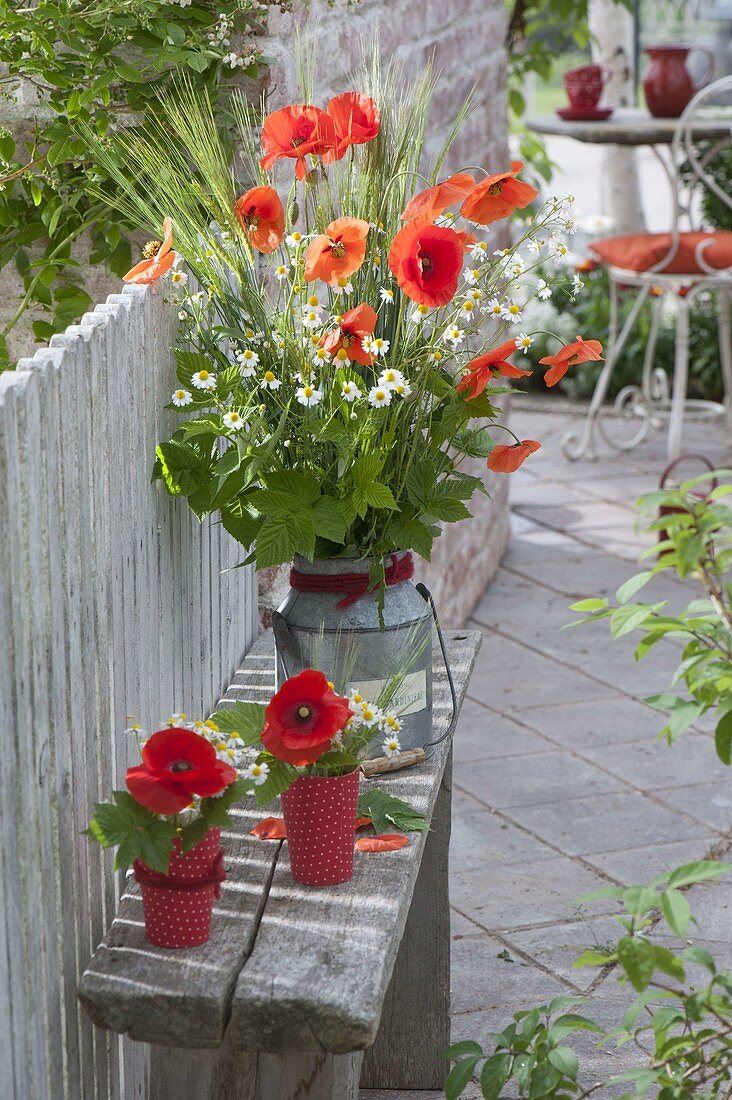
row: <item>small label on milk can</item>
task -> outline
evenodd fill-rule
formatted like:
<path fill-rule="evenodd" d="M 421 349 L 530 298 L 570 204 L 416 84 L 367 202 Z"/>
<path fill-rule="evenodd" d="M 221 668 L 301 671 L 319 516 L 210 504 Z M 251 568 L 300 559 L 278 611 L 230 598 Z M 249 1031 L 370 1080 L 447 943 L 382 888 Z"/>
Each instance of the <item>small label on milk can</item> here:
<path fill-rule="evenodd" d="M 385 709 L 402 716 L 418 713 L 426 709 L 427 705 L 427 676 L 425 668 L 404 676 L 396 690 L 394 697 L 385 705 Z M 358 683 L 350 681 L 347 686 L 347 691 L 357 691 L 369 702 L 378 703 L 381 695 L 391 682 L 391 678 L 366 680 Z"/>

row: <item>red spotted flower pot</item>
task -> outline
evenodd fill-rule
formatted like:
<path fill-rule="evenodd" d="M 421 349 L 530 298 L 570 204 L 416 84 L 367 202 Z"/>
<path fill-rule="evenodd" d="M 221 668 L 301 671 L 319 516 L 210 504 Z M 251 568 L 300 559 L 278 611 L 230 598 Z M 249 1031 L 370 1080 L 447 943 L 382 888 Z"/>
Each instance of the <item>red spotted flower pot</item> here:
<path fill-rule="evenodd" d="M 141 887 L 146 936 L 151 945 L 167 948 L 187 948 L 200 945 L 209 940 L 214 899 L 220 897 L 220 884 L 226 877 L 223 867 L 223 850 L 220 846 L 220 828 L 211 828 L 204 838 L 187 853 L 181 855 L 179 838 L 175 839 L 167 876 L 153 871 L 138 859 L 134 865 L 135 876 Z"/>
<path fill-rule="evenodd" d="M 356 771 L 344 776 L 305 776 L 297 780 L 281 797 L 293 877 L 301 884 L 313 886 L 328 886 L 348 881 L 352 878 L 360 774 Z"/>

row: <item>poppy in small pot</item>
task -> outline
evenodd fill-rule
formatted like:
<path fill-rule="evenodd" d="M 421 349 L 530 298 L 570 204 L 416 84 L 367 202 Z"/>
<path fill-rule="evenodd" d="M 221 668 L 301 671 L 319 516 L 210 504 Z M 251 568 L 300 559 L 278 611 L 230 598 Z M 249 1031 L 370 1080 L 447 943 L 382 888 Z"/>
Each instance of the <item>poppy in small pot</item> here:
<path fill-rule="evenodd" d="M 152 871 L 141 859 L 134 862 L 135 877 L 140 885 L 147 940 L 154 945 L 166 948 L 188 948 L 201 945 L 209 939 L 214 900 L 220 896 L 220 884 L 227 877 L 223 868 L 223 850 L 220 846 L 220 828 L 212 826 L 200 842 L 185 853 L 181 853 L 181 838 L 175 838 L 167 875 Z"/>
<path fill-rule="evenodd" d="M 322 672 L 312 669 L 307 669 L 288 679 L 272 698 L 265 711 L 265 725 L 262 734 L 262 743 L 267 751 L 281 760 L 297 766 L 311 765 L 330 748 L 333 737 L 342 730 L 352 715 L 348 700 L 336 694 Z"/>
<path fill-rule="evenodd" d="M 143 764 L 127 769 L 126 784 L 135 801 L 155 814 L 177 814 L 191 804 L 194 795 L 209 797 L 219 793 L 238 778 L 236 770 L 218 758 L 214 747 L 207 739 L 188 729 L 175 727 L 161 730 L 153 734 L 141 749 Z"/>

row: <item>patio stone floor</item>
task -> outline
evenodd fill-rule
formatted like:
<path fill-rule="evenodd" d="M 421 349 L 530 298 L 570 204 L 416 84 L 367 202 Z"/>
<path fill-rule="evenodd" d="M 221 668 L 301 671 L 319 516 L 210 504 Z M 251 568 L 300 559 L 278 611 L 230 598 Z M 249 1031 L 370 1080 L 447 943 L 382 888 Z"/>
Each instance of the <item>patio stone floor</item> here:
<path fill-rule="evenodd" d="M 483 631 L 484 641 L 456 734 L 451 859 L 453 1041 L 472 1037 L 484 1042 L 489 1031 L 503 1029 L 516 1011 L 564 994 L 587 994 L 592 1000 L 586 1011 L 609 1028 L 619 1022 L 627 997 L 612 974 L 599 979 L 595 971 L 570 968 L 582 948 L 607 942 L 615 933 L 612 901 L 577 904 L 576 898 L 602 885 L 642 883 L 682 863 L 726 851 L 732 819 L 732 775 L 716 758 L 709 723 L 687 733 L 673 748 L 654 739 L 664 720 L 642 698 L 668 688 L 676 655 L 659 647 L 638 666 L 633 659 L 633 636 L 611 641 L 607 624 L 562 631 L 575 616 L 568 604 L 587 596 L 609 595 L 639 568 L 635 562 L 650 538 L 637 532 L 633 504 L 639 494 L 656 488 L 665 462 L 665 435 L 657 434 L 629 453 L 569 464 L 560 453 L 559 438 L 582 412 L 565 402 L 527 397 L 516 400 L 511 421 L 522 437 L 543 440 L 543 448 L 512 476 L 512 539 L 501 568 L 474 612 L 469 626 Z M 689 900 L 699 923 L 688 941 L 706 945 L 724 965 L 732 965 L 732 881 L 722 880 L 690 890 Z M 632 1064 L 632 1052 L 584 1038 L 576 1043 L 587 1079 L 604 1080 Z M 718 465 L 732 465 L 730 445 L 721 421 L 686 426 L 684 449 L 705 453 Z M 675 580 L 660 578 L 643 592 L 680 607 L 691 592 Z M 362 1090 L 362 1100 L 436 1100 L 442 1093 Z M 479 1100 L 480 1091 L 471 1085 L 463 1096 Z"/>

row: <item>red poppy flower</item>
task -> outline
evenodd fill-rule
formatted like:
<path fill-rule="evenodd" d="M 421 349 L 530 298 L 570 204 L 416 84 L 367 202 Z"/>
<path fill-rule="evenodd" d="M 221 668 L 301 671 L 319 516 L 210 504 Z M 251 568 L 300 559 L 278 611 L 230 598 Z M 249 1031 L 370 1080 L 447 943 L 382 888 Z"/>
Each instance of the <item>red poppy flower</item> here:
<path fill-rule="evenodd" d="M 215 750 L 209 741 L 191 730 L 180 728 L 168 728 L 154 733 L 142 748 L 143 764 L 126 770 L 126 784 L 134 799 L 153 813 L 162 814 L 176 814 L 191 803 L 193 795 L 208 797 L 217 794 L 237 779 L 237 773 L 235 769 L 217 758 Z"/>
<path fill-rule="evenodd" d="M 258 251 L 267 254 L 273 252 L 280 244 L 284 238 L 285 216 L 284 209 L 278 193 L 273 187 L 260 186 L 250 189 L 238 198 L 235 207 L 236 215 L 246 231 L 252 247 Z"/>
<path fill-rule="evenodd" d="M 300 766 L 314 763 L 330 746 L 333 736 L 342 730 L 352 715 L 348 700 L 337 695 L 329 686 L 323 673 L 312 669 L 308 669 L 287 680 L 272 698 L 266 709 L 266 722 L 262 737 L 262 741 L 266 749 L 281 760 Z"/>
<path fill-rule="evenodd" d="M 469 391 L 467 399 L 471 400 L 479 396 L 485 389 L 487 384 L 495 377 L 502 377 L 517 378 L 531 375 L 532 371 L 519 368 L 506 361 L 508 356 L 518 351 L 514 340 L 509 340 L 489 352 L 470 361 L 467 365 L 468 373 L 463 376 L 456 386 L 457 391 Z"/>
<path fill-rule="evenodd" d="M 313 106 L 294 104 L 274 112 L 266 118 L 262 131 L 262 145 L 266 153 L 259 162 L 263 169 L 269 169 L 279 158 L 296 158 L 295 172 L 298 179 L 304 179 L 308 171 L 306 155 L 322 155 L 335 144 L 335 129 L 333 121 L 325 112 Z"/>
<path fill-rule="evenodd" d="M 549 365 L 550 369 L 545 372 L 544 380 L 548 388 L 556 385 L 564 376 L 570 367 L 587 361 L 602 361 L 602 344 L 596 340 L 585 341 L 579 335 L 575 341 L 565 346 L 555 355 L 546 356 L 539 361 L 540 365 Z"/>
<path fill-rule="evenodd" d="M 337 358 L 339 351 L 344 351 L 345 357 L 362 365 L 371 365 L 374 361 L 375 356 L 364 351 L 362 344 L 364 337 L 373 335 L 377 320 L 377 315 L 371 306 L 365 303 L 361 304 L 343 314 L 339 326 L 324 336 L 319 343 L 328 353 Z"/>
<path fill-rule="evenodd" d="M 493 447 L 488 458 L 487 465 L 489 469 L 495 472 L 509 473 L 514 471 L 533 453 L 541 447 L 541 443 L 531 440 L 524 440 L 512 445 L 497 445 Z"/>
<path fill-rule="evenodd" d="M 335 144 L 323 155 L 323 162 L 327 164 L 341 159 L 348 148 L 352 145 L 368 143 L 376 137 L 380 128 L 380 114 L 373 99 L 361 93 L 353 92 L 345 92 L 330 100 L 327 107 L 327 113 L 333 121 L 335 132 Z"/>
<path fill-rule="evenodd" d="M 124 282 L 139 284 L 148 284 L 153 283 L 173 266 L 178 255 L 172 250 L 172 221 L 170 217 L 165 217 L 163 225 L 164 240 L 157 247 L 152 255 L 147 257 L 134 266 L 123 277 Z"/>
<path fill-rule="evenodd" d="M 486 225 L 509 215 L 517 208 L 525 208 L 537 197 L 538 191 L 530 185 L 514 178 L 524 168 L 521 162 L 516 161 L 511 164 L 510 171 L 489 176 L 478 184 L 464 200 L 460 212 L 468 220 Z"/>
<path fill-rule="evenodd" d="M 316 236 L 308 246 L 305 256 L 305 279 L 309 282 L 319 279 L 331 285 L 337 285 L 339 278 L 346 278 L 358 270 L 363 262 L 366 254 L 366 240 L 369 230 L 369 222 L 348 216 L 331 222 L 326 228 L 325 234 Z"/>
<path fill-rule="evenodd" d="M 389 266 L 399 285 L 408 297 L 420 304 L 432 307 L 444 306 L 454 296 L 462 267 L 464 247 L 460 236 L 450 227 L 438 227 L 421 218 L 409 223 L 397 233 L 393 240 L 389 256 Z"/>
<path fill-rule="evenodd" d="M 468 173 L 457 173 L 434 186 L 426 189 L 416 195 L 410 200 L 401 216 L 403 221 L 410 222 L 419 217 L 424 217 L 432 221 L 447 208 L 466 196 L 475 186 L 475 178 Z"/>

